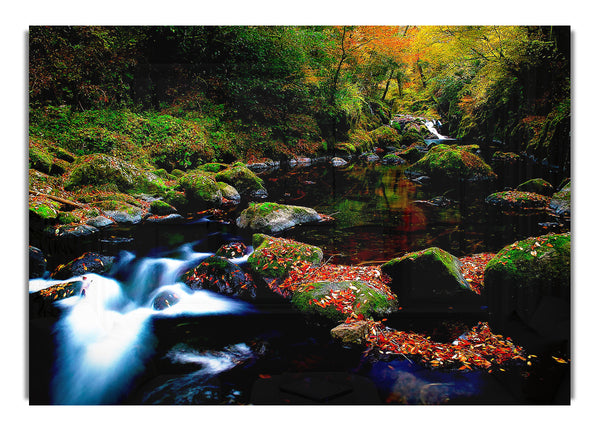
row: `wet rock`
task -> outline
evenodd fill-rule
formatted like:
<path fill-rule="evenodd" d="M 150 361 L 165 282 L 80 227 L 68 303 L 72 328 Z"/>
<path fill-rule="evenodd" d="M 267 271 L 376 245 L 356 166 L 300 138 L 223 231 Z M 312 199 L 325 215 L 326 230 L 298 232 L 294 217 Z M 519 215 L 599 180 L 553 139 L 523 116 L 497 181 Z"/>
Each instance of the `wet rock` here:
<path fill-rule="evenodd" d="M 478 156 L 457 146 L 453 146 L 444 144 L 439 144 L 428 151 L 426 155 L 414 164 L 410 166 L 410 171 L 420 172 L 428 176 L 437 181 L 459 180 L 474 181 L 488 181 L 495 180 L 497 176 L 487 164 Z"/>
<path fill-rule="evenodd" d="M 490 323 L 494 330 L 504 330 L 515 315 L 527 325 L 541 328 L 546 324 L 548 328 L 560 326 L 568 329 L 570 302 L 570 276 L 571 236 L 569 232 L 562 234 L 550 234 L 519 241 L 505 247 L 486 265 L 484 276 L 484 286 L 482 292 L 486 297 L 492 316 Z M 563 310 L 559 313 L 546 313 L 543 307 Z M 558 325 L 558 319 L 562 319 L 562 324 Z"/>
<path fill-rule="evenodd" d="M 517 210 L 521 211 L 540 210 L 545 209 L 548 205 L 550 201 L 549 197 L 530 192 L 520 191 L 505 191 L 494 193 L 485 198 L 485 202 L 491 205 L 507 210 Z"/>
<path fill-rule="evenodd" d="M 232 186 L 242 196 L 251 196 L 258 197 L 258 195 L 266 195 L 266 190 L 264 186 L 264 181 L 248 168 L 242 164 L 235 164 L 230 167 L 222 171 L 218 172 L 215 176 L 215 180 L 219 182 L 223 182 Z"/>
<path fill-rule="evenodd" d="M 186 174 L 178 180 L 179 187 L 184 191 L 185 199 L 185 203 L 190 210 L 200 211 L 212 208 L 217 208 L 221 206 L 222 202 L 222 194 L 216 181 L 207 173 L 197 171 Z M 179 207 L 176 203 L 174 206 L 179 209 Z"/>
<path fill-rule="evenodd" d="M 96 216 L 98 217 L 93 217 L 86 220 L 85 223 L 96 228 L 102 228 L 111 225 L 115 223 L 114 221 L 106 217 L 102 216 Z"/>
<path fill-rule="evenodd" d="M 388 293 L 373 287 L 367 281 L 324 281 L 312 280 L 307 283 L 297 287 L 292 294 L 291 302 L 299 311 L 308 317 L 335 322 L 343 321 L 353 313 L 367 317 L 380 318 L 398 309 L 397 299 Z"/>
<path fill-rule="evenodd" d="M 236 204 L 241 201 L 241 196 L 237 190 L 232 186 L 223 182 L 216 182 L 221 192 L 223 198 Z"/>
<path fill-rule="evenodd" d="M 359 156 L 359 159 L 366 160 L 367 162 L 371 162 L 371 163 L 380 161 L 380 157 L 376 154 L 372 153 L 364 153 Z"/>
<path fill-rule="evenodd" d="M 55 236 L 65 238 L 78 238 L 85 237 L 97 234 L 99 231 L 98 229 L 92 226 L 83 224 L 74 226 L 71 225 L 61 226 L 57 228 L 54 232 Z"/>
<path fill-rule="evenodd" d="M 569 181 L 560 191 L 552 195 L 551 200 L 549 204 L 549 208 L 554 211 L 557 215 L 569 217 L 570 216 L 571 202 L 571 182 Z"/>
<path fill-rule="evenodd" d="M 302 157 L 301 157 L 289 160 L 289 165 L 290 167 L 303 166 L 309 166 L 312 162 L 310 158 Z"/>
<path fill-rule="evenodd" d="M 193 289 L 205 289 L 222 294 L 243 299 L 253 299 L 256 297 L 255 286 L 251 276 L 240 268 L 239 266 L 220 256 L 212 256 L 206 259 L 193 269 L 185 273 L 182 277 L 183 282 Z"/>
<path fill-rule="evenodd" d="M 342 158 L 338 157 L 334 157 L 333 159 L 332 157 L 331 163 L 334 167 L 338 167 L 347 165 L 348 162 Z"/>
<path fill-rule="evenodd" d="M 465 279 L 460 270 L 461 264 L 457 258 L 449 253 L 437 247 L 433 247 L 419 251 L 409 253 L 400 258 L 394 258 L 381 266 L 382 272 L 392 278 L 391 290 L 397 294 L 401 304 L 406 303 L 430 302 L 445 303 L 467 303 L 480 301 L 479 296 L 471 290 L 469 284 Z"/>
<path fill-rule="evenodd" d="M 47 261 L 41 249 L 35 247 L 29 246 L 29 278 L 38 278 L 42 277 L 46 271 Z"/>
<path fill-rule="evenodd" d="M 527 181 L 517 186 L 516 189 L 518 191 L 525 191 L 547 196 L 551 196 L 554 192 L 554 187 L 547 181 L 541 178 L 536 178 Z"/>
<path fill-rule="evenodd" d="M 229 258 L 238 258 L 244 256 L 247 250 L 246 245 L 240 242 L 235 242 L 227 244 L 222 246 L 217 250 L 215 254 L 222 257 Z"/>
<path fill-rule="evenodd" d="M 321 262 L 323 258 L 323 251 L 318 247 L 288 239 L 272 237 L 267 235 L 259 234 L 253 234 L 253 241 L 254 252 L 248 258 L 248 263 L 253 272 L 264 277 L 280 278 L 285 276 L 291 268 L 293 264 L 300 262 L 307 262 L 316 264 Z"/>
<path fill-rule="evenodd" d="M 107 256 L 92 252 L 87 252 L 66 264 L 58 266 L 51 275 L 51 278 L 63 280 L 88 273 L 104 274 L 110 271 L 115 258 L 111 256 Z"/>
<path fill-rule="evenodd" d="M 177 212 L 176 208 L 165 202 L 157 199 L 152 201 L 150 205 L 150 212 L 155 215 L 162 216 L 176 213 Z"/>
<path fill-rule="evenodd" d="M 364 342 L 368 334 L 368 325 L 366 321 L 361 320 L 353 322 L 341 324 L 331 329 L 330 333 L 333 338 L 342 342 L 343 343 L 355 343 L 360 344 Z"/>
<path fill-rule="evenodd" d="M 176 304 L 180 301 L 180 297 L 175 293 L 169 290 L 165 290 L 157 295 L 154 299 L 152 307 L 156 310 L 163 310 L 168 308 Z"/>
<path fill-rule="evenodd" d="M 385 165 L 399 165 L 407 163 L 406 161 L 397 154 L 393 153 L 394 154 L 389 154 L 385 155 L 382 159 L 382 163 Z"/>
<path fill-rule="evenodd" d="M 238 228 L 248 228 L 254 231 L 269 233 L 276 233 L 300 224 L 319 222 L 323 219 L 314 209 L 306 207 L 280 204 L 269 202 L 259 204 L 253 203 L 241 213 L 236 222 Z"/>
<path fill-rule="evenodd" d="M 48 317 L 59 317 L 61 310 L 54 302 L 73 296 L 80 295 L 83 285 L 83 281 L 72 281 L 74 282 L 59 283 L 29 294 L 29 315 L 30 319 Z"/>
<path fill-rule="evenodd" d="M 168 214 L 170 215 L 160 216 L 153 215 L 145 219 L 145 222 L 150 223 L 166 223 L 181 222 L 185 220 L 184 217 L 179 214 Z"/>

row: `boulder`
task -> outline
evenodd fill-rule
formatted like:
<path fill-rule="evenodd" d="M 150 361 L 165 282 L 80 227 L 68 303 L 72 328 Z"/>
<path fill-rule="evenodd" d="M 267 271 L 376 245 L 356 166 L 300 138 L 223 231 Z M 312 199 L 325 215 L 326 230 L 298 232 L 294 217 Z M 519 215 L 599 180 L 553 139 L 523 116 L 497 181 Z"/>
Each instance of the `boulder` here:
<path fill-rule="evenodd" d="M 156 199 L 152 201 L 150 205 L 150 212 L 155 215 L 162 216 L 176 213 L 178 211 L 174 207 L 167 203 L 161 200 Z"/>
<path fill-rule="evenodd" d="M 38 278 L 43 277 L 46 271 L 47 261 L 41 249 L 35 247 L 29 246 L 29 278 Z"/>
<path fill-rule="evenodd" d="M 229 296 L 244 299 L 253 299 L 256 297 L 255 286 L 251 276 L 240 268 L 239 266 L 220 256 L 211 256 L 204 260 L 199 265 L 185 273 L 182 277 L 182 281 L 191 288 L 196 290 L 205 289 Z"/>
<path fill-rule="evenodd" d="M 105 274 L 109 272 L 113 264 L 115 258 L 110 256 L 101 255 L 93 252 L 87 252 L 66 264 L 58 266 L 51 275 L 51 278 L 60 280 L 64 280 L 76 276 L 83 275 L 87 273 Z"/>
<path fill-rule="evenodd" d="M 318 222 L 323 219 L 314 209 L 306 207 L 280 204 L 269 202 L 263 203 L 250 203 L 249 207 L 244 210 L 237 219 L 236 223 L 239 228 L 247 228 L 254 231 L 269 233 L 276 233 L 300 224 Z"/>
<path fill-rule="evenodd" d="M 351 343 L 362 344 L 366 340 L 368 333 L 368 323 L 362 319 L 348 323 L 343 323 L 331 329 L 330 333 L 333 338 L 342 342 L 350 344 Z"/>
<path fill-rule="evenodd" d="M 57 237 L 66 238 L 78 238 L 91 236 L 96 234 L 100 231 L 95 227 L 84 224 L 74 225 L 76 226 L 70 225 L 60 226 L 54 230 L 53 234 Z"/>
<path fill-rule="evenodd" d="M 528 326 L 547 329 L 558 327 L 561 318 L 563 329 L 568 328 L 570 304 L 570 281 L 571 277 L 570 266 L 571 236 L 569 232 L 561 234 L 550 234 L 518 241 L 503 248 L 485 267 L 482 293 L 485 297 L 491 312 L 490 325 L 497 331 L 504 331 L 515 317 Z M 556 313 L 546 313 L 549 303 Z"/>
<path fill-rule="evenodd" d="M 93 185 L 114 184 L 121 192 L 133 191 L 156 192 L 165 188 L 159 178 L 155 174 L 120 159 L 103 154 L 93 154 L 81 158 L 73 164 L 67 175 L 64 185 L 65 190 L 73 190 L 81 186 L 88 185 Z"/>
<path fill-rule="evenodd" d="M 319 264 L 323 258 L 323 251 L 318 247 L 287 239 L 281 238 L 277 238 L 261 234 L 253 234 L 253 242 L 254 252 L 248 256 L 248 264 L 254 273 L 264 277 L 275 278 L 280 278 L 284 277 L 295 263 L 300 262 L 307 262 L 315 264 Z"/>
<path fill-rule="evenodd" d="M 216 251 L 215 255 L 227 258 L 229 259 L 242 257 L 246 253 L 247 249 L 246 245 L 240 242 L 233 242 L 228 244 L 223 245 Z"/>
<path fill-rule="evenodd" d="M 455 180 L 478 181 L 487 181 L 494 180 L 498 177 L 492 170 L 490 166 L 483 161 L 480 157 L 458 146 L 439 144 L 428 151 L 426 155 L 408 168 L 414 172 L 419 172 L 429 176 L 434 180 L 440 181 Z"/>
<path fill-rule="evenodd" d="M 239 203 L 241 200 L 241 196 L 239 192 L 232 186 L 223 182 L 216 182 L 222 194 L 223 198 L 235 204 Z"/>
<path fill-rule="evenodd" d="M 369 132 L 369 136 L 375 145 L 378 145 L 384 147 L 390 145 L 394 146 L 400 143 L 401 137 L 397 130 L 387 125 L 385 125 Z"/>
<path fill-rule="evenodd" d="M 535 178 L 518 185 L 516 188 L 517 191 L 521 191 L 530 192 L 538 194 L 547 196 L 551 196 L 554 192 L 554 187 L 547 181 L 541 178 Z"/>
<path fill-rule="evenodd" d="M 180 301 L 180 297 L 175 293 L 169 290 L 164 290 L 158 294 L 154 297 L 152 305 L 153 309 L 160 311 L 170 307 L 176 304 Z"/>
<path fill-rule="evenodd" d="M 54 304 L 57 301 L 73 296 L 80 295 L 84 283 L 81 281 L 68 282 L 55 284 L 49 287 L 35 292 L 29 293 L 29 319 L 50 317 L 57 318 L 61 313 L 61 309 Z"/>
<path fill-rule="evenodd" d="M 143 218 L 143 210 L 140 208 L 122 201 L 114 200 L 110 201 L 102 201 L 95 204 L 98 208 L 102 209 L 105 215 L 117 223 L 128 224 L 136 224 L 141 222 Z"/>
<path fill-rule="evenodd" d="M 250 197 L 262 197 L 266 196 L 266 190 L 264 186 L 264 181 L 248 168 L 242 164 L 235 164 L 230 167 L 215 174 L 215 181 L 226 183 L 235 188 L 235 189 L 241 196 Z"/>
<path fill-rule="evenodd" d="M 178 180 L 179 187 L 184 191 L 186 202 L 190 209 L 200 211 L 221 206 L 222 202 L 222 194 L 216 181 L 210 176 L 202 172 L 195 171 L 185 175 Z M 178 204 L 173 206 L 179 209 Z"/>
<path fill-rule="evenodd" d="M 560 216 L 570 216 L 571 198 L 571 183 L 570 181 L 558 192 L 553 194 L 550 201 L 549 206 L 550 209 Z"/>
<path fill-rule="evenodd" d="M 530 192 L 510 190 L 509 191 L 497 192 L 486 197 L 485 202 L 491 205 L 507 210 L 518 210 L 523 211 L 538 210 L 542 210 L 546 208 L 550 201 L 549 197 Z"/>
<path fill-rule="evenodd" d="M 408 254 L 400 258 L 394 258 L 381 266 L 382 272 L 392 278 L 391 290 L 397 295 L 402 304 L 426 302 L 447 303 L 474 303 L 480 301 L 479 296 L 470 289 L 470 285 L 465 279 L 460 270 L 461 264 L 458 258 L 437 247 L 433 247 Z"/>
<path fill-rule="evenodd" d="M 407 163 L 406 161 L 397 154 L 393 153 L 389 154 L 386 154 L 382 159 L 382 163 L 385 165 L 398 165 Z"/>
<path fill-rule="evenodd" d="M 398 309 L 398 303 L 395 297 L 388 292 L 371 286 L 367 281 L 311 281 L 296 287 L 292 294 L 291 301 L 295 308 L 308 317 L 335 322 L 343 321 L 353 313 L 357 315 L 361 314 L 366 317 L 379 318 L 389 314 Z"/>
<path fill-rule="evenodd" d="M 108 226 L 114 224 L 114 221 L 106 217 L 102 216 L 97 216 L 88 219 L 84 222 L 88 225 L 92 226 L 96 228 L 100 228 Z"/>
<path fill-rule="evenodd" d="M 333 157 L 331 161 L 332 166 L 337 167 L 339 167 L 347 165 L 348 162 L 342 158 L 338 157 Z"/>

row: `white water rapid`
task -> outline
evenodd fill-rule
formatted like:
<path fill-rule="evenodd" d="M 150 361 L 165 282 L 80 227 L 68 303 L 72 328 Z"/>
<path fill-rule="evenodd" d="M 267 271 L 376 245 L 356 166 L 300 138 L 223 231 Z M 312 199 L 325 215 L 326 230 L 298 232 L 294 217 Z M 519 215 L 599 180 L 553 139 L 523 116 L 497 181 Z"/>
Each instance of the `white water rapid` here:
<path fill-rule="evenodd" d="M 429 131 L 437 137 L 437 139 L 444 140 L 448 138 L 444 136 L 439 133 L 436 128 L 436 124 L 438 127 L 442 124 L 438 122 L 440 121 L 435 120 L 435 124 L 433 120 L 426 120 L 425 124 Z"/>
<path fill-rule="evenodd" d="M 211 254 L 193 252 L 189 246 L 184 252 L 182 259 L 162 258 L 145 258 L 137 260 L 130 252 L 122 257 L 111 273 L 128 274 L 125 280 L 120 282 L 113 278 L 92 274 L 72 278 L 67 281 L 83 281 L 82 294 L 57 301 L 56 305 L 65 310 L 55 328 L 58 346 L 52 389 L 52 402 L 56 404 L 114 404 L 128 390 L 128 386 L 135 377 L 143 371 L 145 362 L 153 353 L 153 336 L 149 328 L 150 317 L 158 315 L 166 316 L 226 314 L 240 314 L 252 311 L 252 307 L 247 303 L 208 291 L 193 291 L 184 284 L 177 282 L 178 277 Z M 154 309 L 153 304 L 156 297 L 168 291 L 178 302 L 162 310 Z M 65 281 L 36 279 L 30 281 L 30 293 Z"/>

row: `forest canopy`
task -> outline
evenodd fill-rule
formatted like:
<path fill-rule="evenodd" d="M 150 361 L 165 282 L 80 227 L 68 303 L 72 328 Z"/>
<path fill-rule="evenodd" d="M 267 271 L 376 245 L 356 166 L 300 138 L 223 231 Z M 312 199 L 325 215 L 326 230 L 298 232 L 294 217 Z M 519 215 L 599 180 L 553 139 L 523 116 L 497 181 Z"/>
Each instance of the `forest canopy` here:
<path fill-rule="evenodd" d="M 516 151 L 526 151 L 552 162 L 564 161 L 570 130 L 570 27 L 510 26 L 135 26 L 104 27 L 88 26 L 30 27 L 29 56 L 30 138 L 56 140 L 78 153 L 102 152 L 120 145 L 126 154 L 128 145 L 144 144 L 141 129 L 158 144 L 182 128 L 195 135 L 190 146 L 205 145 L 205 152 L 197 157 L 218 160 L 245 158 L 254 153 L 271 157 L 331 150 L 339 143 L 356 141 L 397 114 L 420 116 L 442 121 L 445 133 L 458 138 L 500 140 Z M 185 137 L 175 144 L 186 147 Z"/>

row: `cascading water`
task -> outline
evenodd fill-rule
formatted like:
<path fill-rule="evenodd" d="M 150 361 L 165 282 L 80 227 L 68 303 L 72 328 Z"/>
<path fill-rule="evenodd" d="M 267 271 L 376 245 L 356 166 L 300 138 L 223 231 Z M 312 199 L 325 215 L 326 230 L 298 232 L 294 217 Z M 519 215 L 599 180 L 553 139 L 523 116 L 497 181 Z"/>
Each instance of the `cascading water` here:
<path fill-rule="evenodd" d="M 444 140 L 448 138 L 442 135 L 437 131 L 436 126 L 437 125 L 438 127 L 442 125 L 437 120 L 435 124 L 433 120 L 428 120 L 424 123 L 430 132 L 431 133 L 436 136 L 437 139 Z"/>
<path fill-rule="evenodd" d="M 210 255 L 210 253 L 195 253 L 189 245 L 181 250 L 182 259 L 160 257 L 136 259 L 132 252 L 123 255 L 109 276 L 90 274 L 71 278 L 66 282 L 79 281 L 83 283 L 80 296 L 74 296 L 55 302 L 64 311 L 55 328 L 58 345 L 52 389 L 52 402 L 56 404 L 109 404 L 117 402 L 127 391 L 133 379 L 143 371 L 145 362 L 153 355 L 153 335 L 148 327 L 151 316 L 166 316 L 226 314 L 240 314 L 253 311 L 249 304 L 208 291 L 194 291 L 182 283 L 177 282 L 178 277 Z M 156 297 L 167 292 L 178 301 L 159 311 L 153 305 Z M 65 281 L 37 279 L 30 282 L 30 292 L 34 292 Z M 117 274 L 125 279 L 117 282 Z"/>

